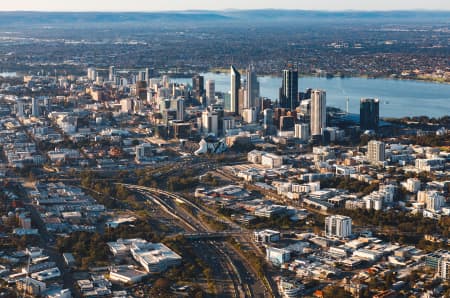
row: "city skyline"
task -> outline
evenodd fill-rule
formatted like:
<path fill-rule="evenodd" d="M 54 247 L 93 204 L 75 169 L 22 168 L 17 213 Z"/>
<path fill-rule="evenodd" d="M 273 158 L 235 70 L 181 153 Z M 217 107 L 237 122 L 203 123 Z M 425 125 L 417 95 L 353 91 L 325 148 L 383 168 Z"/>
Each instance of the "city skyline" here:
<path fill-rule="evenodd" d="M 225 3 L 221 3 L 204 0 L 194 0 L 188 1 L 176 0 L 166 1 L 163 3 L 157 3 L 140 0 L 136 0 L 124 2 L 113 2 L 104 0 L 94 1 L 81 0 L 73 3 L 67 3 L 51 0 L 45 0 L 37 2 L 30 0 L 26 0 L 18 2 L 3 3 L 0 11 L 98 11 L 145 11 L 202 10 L 251 9 L 288 9 L 311 10 L 330 10 L 334 11 L 347 10 L 361 10 L 365 11 L 376 10 L 382 11 L 395 10 L 450 10 L 450 2 L 445 3 L 443 0 L 433 0 L 425 2 L 416 0 L 410 1 L 403 0 L 395 1 L 388 1 L 384 0 L 368 3 L 355 0 L 343 1 L 339 1 L 321 0 L 312 2 L 306 1 L 283 0 L 281 1 L 265 0 L 254 3 L 232 0 Z"/>

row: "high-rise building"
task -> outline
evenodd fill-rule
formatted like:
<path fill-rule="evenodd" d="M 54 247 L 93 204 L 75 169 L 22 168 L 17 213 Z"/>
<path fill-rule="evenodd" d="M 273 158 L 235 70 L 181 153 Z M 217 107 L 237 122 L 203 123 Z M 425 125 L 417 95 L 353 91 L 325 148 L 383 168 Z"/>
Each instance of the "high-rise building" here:
<path fill-rule="evenodd" d="M 249 109 L 244 109 L 242 114 L 243 118 L 246 123 L 256 123 L 257 119 L 257 112 L 256 108 L 247 108 Z"/>
<path fill-rule="evenodd" d="M 352 235 L 352 220 L 351 218 L 347 216 L 337 215 L 333 215 L 325 218 L 325 232 L 326 236 L 344 238 L 348 237 Z"/>
<path fill-rule="evenodd" d="M 96 68 L 92 67 L 89 67 L 87 71 L 87 75 L 88 79 L 92 81 L 96 80 L 97 74 Z"/>
<path fill-rule="evenodd" d="M 259 99 L 260 87 L 257 78 L 256 74 L 254 71 L 252 66 L 249 66 L 246 73 L 246 97 L 244 103 L 244 108 L 248 109 L 257 108 L 258 111 L 259 109 L 259 103 L 258 105 Z"/>
<path fill-rule="evenodd" d="M 149 78 L 148 76 L 149 72 L 149 69 L 147 68 L 143 70 L 141 70 L 139 71 L 138 78 L 139 81 L 143 81 L 147 82 Z"/>
<path fill-rule="evenodd" d="M 199 75 L 195 75 L 192 79 L 192 81 L 194 97 L 198 99 L 204 95 L 204 77 Z"/>
<path fill-rule="evenodd" d="M 115 81 L 116 79 L 115 80 L 116 76 L 116 70 L 114 66 L 110 66 L 109 69 L 109 81 Z"/>
<path fill-rule="evenodd" d="M 364 98 L 360 100 L 360 127 L 362 131 L 368 130 L 372 130 L 377 131 L 379 123 L 379 100 L 370 98 Z"/>
<path fill-rule="evenodd" d="M 297 107 L 298 103 L 298 70 L 292 69 L 283 69 L 282 87 L 280 89 L 280 107 L 289 109 L 293 110 Z"/>
<path fill-rule="evenodd" d="M 236 114 L 239 113 L 239 95 L 241 87 L 241 76 L 238 70 L 232 65 L 230 70 L 231 76 L 230 75 L 231 80 L 230 85 L 230 112 L 232 112 Z"/>
<path fill-rule="evenodd" d="M 32 116 L 37 117 L 39 117 L 40 113 L 39 108 L 39 102 L 37 98 L 32 98 Z"/>
<path fill-rule="evenodd" d="M 121 111 L 123 113 L 130 113 L 132 111 L 133 107 L 133 102 L 131 98 L 126 98 L 121 100 L 120 99 Z"/>
<path fill-rule="evenodd" d="M 295 122 L 295 120 L 293 116 L 282 116 L 280 117 L 279 126 L 279 130 L 282 131 L 290 131 L 294 130 Z"/>
<path fill-rule="evenodd" d="M 215 81 L 213 80 L 207 80 L 206 83 L 205 90 L 207 102 L 207 106 L 214 103 L 215 101 Z"/>
<path fill-rule="evenodd" d="M 184 99 L 181 98 L 177 100 L 177 120 L 184 121 Z"/>
<path fill-rule="evenodd" d="M 294 135 L 294 137 L 302 140 L 303 141 L 307 141 L 309 138 L 309 124 L 305 123 L 301 123 L 299 124 L 295 124 Z"/>
<path fill-rule="evenodd" d="M 215 135 L 216 136 L 218 136 L 219 130 L 219 117 L 218 113 L 213 111 L 208 110 L 204 110 L 202 114 L 202 131 L 205 133 L 211 133 Z"/>
<path fill-rule="evenodd" d="M 311 113 L 310 117 L 311 131 L 311 135 L 322 135 L 323 130 L 326 126 L 326 92 L 322 90 L 313 90 L 311 96 Z"/>
<path fill-rule="evenodd" d="M 20 99 L 18 99 L 16 103 L 16 117 L 24 117 L 24 102 Z"/>
<path fill-rule="evenodd" d="M 372 140 L 368 142 L 367 159 L 372 163 L 377 163 L 384 162 L 385 160 L 385 143 L 380 141 Z"/>
<path fill-rule="evenodd" d="M 273 120 L 274 114 L 272 109 L 265 109 L 263 113 L 264 115 L 264 121 L 263 119 L 264 128 L 267 129 L 273 126 Z"/>

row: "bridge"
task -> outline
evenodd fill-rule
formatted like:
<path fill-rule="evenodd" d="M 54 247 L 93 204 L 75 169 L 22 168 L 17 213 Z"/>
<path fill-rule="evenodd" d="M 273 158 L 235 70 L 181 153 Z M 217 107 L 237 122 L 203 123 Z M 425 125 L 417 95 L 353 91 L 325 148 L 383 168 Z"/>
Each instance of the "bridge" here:
<path fill-rule="evenodd" d="M 218 232 L 188 233 L 181 233 L 168 237 L 171 238 L 175 238 L 181 236 L 186 239 L 193 240 L 203 240 L 220 239 L 228 237 L 237 236 L 242 236 L 243 233 L 240 231 L 225 231 L 223 232 Z"/>

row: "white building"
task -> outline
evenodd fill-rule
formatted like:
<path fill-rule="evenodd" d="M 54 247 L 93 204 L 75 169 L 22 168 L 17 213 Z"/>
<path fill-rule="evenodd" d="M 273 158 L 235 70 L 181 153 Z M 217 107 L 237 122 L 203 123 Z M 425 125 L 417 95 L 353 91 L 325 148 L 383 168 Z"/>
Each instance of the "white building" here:
<path fill-rule="evenodd" d="M 352 220 L 350 217 L 339 215 L 333 215 L 325 218 L 325 232 L 327 236 L 343 238 L 349 237 L 352 233 Z"/>
<path fill-rule="evenodd" d="M 445 159 L 441 158 L 434 158 L 430 159 L 416 159 L 415 164 L 416 169 L 421 172 L 423 171 L 428 172 L 436 170 L 440 170 L 444 169 L 445 165 Z"/>
<path fill-rule="evenodd" d="M 285 249 L 273 247 L 268 246 L 267 248 L 266 246 L 266 257 L 268 261 L 275 265 L 280 266 L 290 260 L 290 251 Z"/>
<path fill-rule="evenodd" d="M 251 124 L 251 123 L 255 123 L 257 120 L 257 109 L 253 107 L 254 108 L 248 108 L 243 110 L 243 118 L 245 122 Z"/>
<path fill-rule="evenodd" d="M 282 296 L 282 297 L 289 298 L 300 297 L 302 293 L 304 290 L 304 286 L 303 284 L 299 282 L 294 280 L 290 280 L 286 278 L 283 277 L 279 279 L 278 287 Z"/>
<path fill-rule="evenodd" d="M 135 155 L 136 161 L 141 161 L 153 156 L 153 148 L 151 144 L 147 143 L 142 143 L 144 144 L 137 145 L 135 148 Z"/>
<path fill-rule="evenodd" d="M 442 195 L 437 192 L 432 192 L 428 194 L 425 202 L 426 208 L 427 210 L 432 211 L 440 211 L 445 204 L 445 199 Z"/>
<path fill-rule="evenodd" d="M 382 210 L 383 202 L 383 198 L 378 194 L 372 194 L 367 196 L 366 196 L 362 199 L 364 200 L 366 209 L 371 210 L 371 209 L 379 211 L 380 210 Z"/>
<path fill-rule="evenodd" d="M 126 266 L 119 266 L 111 267 L 110 269 L 109 276 L 109 280 L 125 284 L 134 284 L 142 281 L 142 279 L 146 277 L 149 273 L 133 268 L 133 266 L 129 266 L 125 265 Z"/>
<path fill-rule="evenodd" d="M 267 243 L 276 242 L 280 240 L 280 233 L 281 232 L 277 231 L 267 229 L 265 230 L 259 231 L 255 231 L 254 234 L 254 238 L 256 242 Z"/>
<path fill-rule="evenodd" d="M 368 159 L 370 163 L 377 164 L 385 161 L 385 143 L 380 141 L 372 140 L 373 141 L 369 141 L 368 145 L 367 158 Z"/>
<path fill-rule="evenodd" d="M 326 126 L 326 92 L 321 90 L 313 90 L 311 94 L 311 135 L 322 135 L 323 131 L 322 131 Z"/>
<path fill-rule="evenodd" d="M 421 183 L 419 179 L 415 178 L 408 178 L 406 182 L 402 183 L 403 187 L 408 191 L 414 193 L 418 192 L 420 189 Z"/>
<path fill-rule="evenodd" d="M 310 134 L 309 132 L 310 128 L 309 124 L 302 123 L 300 124 L 295 124 L 294 131 L 295 129 L 294 136 L 294 137 L 302 140 L 303 141 L 308 141 Z"/>
<path fill-rule="evenodd" d="M 145 269 L 148 272 L 158 273 L 166 271 L 170 267 L 176 266 L 180 264 L 182 259 L 179 255 L 174 252 L 162 243 L 156 243 L 144 242 L 140 241 L 131 244 L 130 250 L 131 254 L 135 260 L 141 264 Z"/>
<path fill-rule="evenodd" d="M 31 274 L 31 277 L 40 281 L 44 281 L 59 277 L 61 276 L 61 273 L 58 267 L 53 267 L 55 268 L 52 268 L 42 271 Z"/>
<path fill-rule="evenodd" d="M 128 98 L 120 100 L 121 110 L 122 113 L 128 113 L 132 111 L 132 100 L 133 99 Z"/>
<path fill-rule="evenodd" d="M 262 156 L 267 153 L 266 152 L 255 150 L 251 150 L 247 155 L 247 160 L 252 163 L 255 164 L 261 164 L 262 160 Z"/>
<path fill-rule="evenodd" d="M 449 280 L 450 278 L 450 253 L 446 252 L 448 253 L 444 253 L 439 259 L 438 262 L 437 275 L 441 278 L 445 280 Z"/>
<path fill-rule="evenodd" d="M 216 136 L 218 136 L 219 131 L 218 130 L 218 125 L 219 117 L 217 113 L 217 112 L 206 110 L 202 112 L 202 129 L 203 133 L 211 133 L 215 135 Z"/>
<path fill-rule="evenodd" d="M 262 165 L 269 168 L 279 168 L 281 167 L 283 163 L 283 159 L 282 156 L 275 155 L 275 154 L 268 153 L 263 155 L 262 154 L 261 163 Z"/>

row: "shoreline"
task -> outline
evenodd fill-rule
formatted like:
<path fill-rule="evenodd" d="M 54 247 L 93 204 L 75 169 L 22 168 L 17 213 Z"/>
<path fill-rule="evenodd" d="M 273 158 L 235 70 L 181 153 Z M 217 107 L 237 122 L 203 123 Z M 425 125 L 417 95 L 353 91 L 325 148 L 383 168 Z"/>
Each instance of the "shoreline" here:
<path fill-rule="evenodd" d="M 450 85 L 450 80 L 447 81 L 439 79 L 413 78 L 402 78 L 387 76 L 373 77 L 366 75 L 345 76 L 335 75 L 330 75 L 304 74 L 299 74 L 298 78 L 305 78 L 309 77 L 331 79 L 356 79 L 379 80 L 385 80 L 408 81 L 428 83 Z M 24 76 L 27 74 L 22 74 L 19 72 L 11 72 L 5 71 L 0 73 L 0 77 L 5 78 L 19 78 Z M 191 78 L 196 74 L 194 73 L 189 74 L 185 73 L 166 73 L 169 77 L 178 78 Z M 202 73 L 225 74 L 229 73 L 229 69 L 211 69 Z M 258 77 L 262 77 L 281 78 L 280 74 L 273 73 L 271 74 L 263 74 L 261 75 L 257 74 Z M 242 72 L 243 74 L 242 70 L 238 70 Z"/>
<path fill-rule="evenodd" d="M 450 80 L 446 81 L 435 79 L 408 78 L 403 78 L 393 77 L 387 76 L 373 77 L 366 75 L 345 76 L 331 75 L 331 76 L 312 74 L 299 74 L 298 79 L 308 77 L 323 78 L 332 80 L 333 79 L 355 79 L 353 78 L 372 80 L 386 80 L 409 81 L 429 83 L 440 84 L 450 85 Z M 229 71 L 222 70 L 212 69 L 207 72 L 218 74 L 228 74 Z M 259 75 L 257 74 L 258 77 L 264 77 L 281 78 L 281 74 L 267 74 Z M 179 77 L 184 77 L 183 75 Z M 185 76 L 188 77 L 190 76 Z"/>

